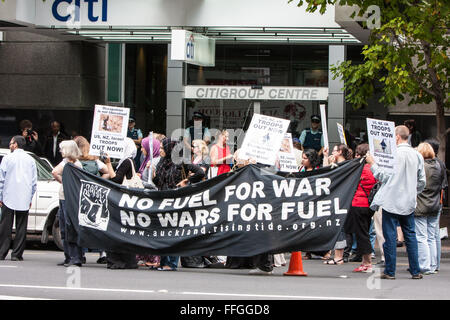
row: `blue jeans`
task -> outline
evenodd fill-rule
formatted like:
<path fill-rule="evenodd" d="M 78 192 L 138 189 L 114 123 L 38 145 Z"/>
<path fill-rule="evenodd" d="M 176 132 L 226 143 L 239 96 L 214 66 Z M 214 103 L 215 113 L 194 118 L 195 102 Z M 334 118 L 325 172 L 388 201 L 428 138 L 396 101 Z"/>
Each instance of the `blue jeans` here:
<path fill-rule="evenodd" d="M 178 264 L 179 256 L 161 256 L 160 265 L 161 267 L 166 266 L 168 266 L 172 268 L 172 269 L 176 269 L 178 266 Z"/>
<path fill-rule="evenodd" d="M 412 275 L 416 275 L 420 273 L 418 257 L 418 247 L 415 230 L 414 212 L 407 216 L 403 215 L 399 215 L 390 213 L 383 209 L 382 212 L 382 227 L 385 240 L 383 246 L 385 258 L 385 268 L 384 273 L 391 276 L 395 276 L 396 266 L 396 255 L 397 249 L 396 245 L 397 233 L 397 225 L 400 224 L 404 236 L 409 262 L 409 271 Z"/>
<path fill-rule="evenodd" d="M 436 238 L 436 252 L 437 250 L 436 257 L 436 270 L 439 270 L 440 268 L 441 250 L 441 246 L 440 227 L 440 218 L 442 211 L 442 204 L 441 206 L 437 216 L 436 233 L 437 237 Z"/>
<path fill-rule="evenodd" d="M 419 264 L 421 272 L 435 272 L 437 264 L 436 236 L 436 225 L 438 222 L 438 216 L 433 216 L 415 217 L 415 225 L 417 237 L 418 245 Z"/>
<path fill-rule="evenodd" d="M 371 222 L 369 232 L 370 241 L 372 246 L 372 253 L 376 254 L 375 253 L 375 249 L 376 235 L 374 224 L 374 220 L 372 218 Z"/>

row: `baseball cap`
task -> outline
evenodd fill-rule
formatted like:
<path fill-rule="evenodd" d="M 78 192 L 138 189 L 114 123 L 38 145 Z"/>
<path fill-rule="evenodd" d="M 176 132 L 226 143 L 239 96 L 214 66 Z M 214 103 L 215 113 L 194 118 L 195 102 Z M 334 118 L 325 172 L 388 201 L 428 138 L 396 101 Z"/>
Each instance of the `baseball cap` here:
<path fill-rule="evenodd" d="M 129 117 L 129 122 L 136 122 L 134 117 Z"/>
<path fill-rule="evenodd" d="M 203 119 L 204 117 L 202 113 L 200 112 L 194 112 L 193 114 L 193 118 L 199 118 Z"/>
<path fill-rule="evenodd" d="M 321 118 L 317 115 L 312 115 L 311 117 L 311 121 L 313 121 L 320 122 L 321 120 Z"/>

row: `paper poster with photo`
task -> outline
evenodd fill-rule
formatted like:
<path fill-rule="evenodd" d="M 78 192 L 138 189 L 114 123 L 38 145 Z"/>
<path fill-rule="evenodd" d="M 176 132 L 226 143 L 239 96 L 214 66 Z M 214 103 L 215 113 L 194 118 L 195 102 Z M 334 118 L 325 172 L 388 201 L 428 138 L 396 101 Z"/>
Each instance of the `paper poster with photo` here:
<path fill-rule="evenodd" d="M 268 165 L 275 165 L 278 153 L 290 123 L 290 120 L 267 116 L 259 114 L 254 114 L 248 130 L 246 133 L 241 149 L 240 156 L 243 160 L 253 159 L 260 163 Z"/>
<path fill-rule="evenodd" d="M 282 172 L 298 172 L 299 170 L 295 156 L 294 150 L 291 133 L 286 133 L 284 138 L 282 141 L 281 147 L 278 155 L 280 168 L 278 169 Z"/>
<path fill-rule="evenodd" d="M 121 159 L 124 154 L 125 139 L 127 135 L 129 115 L 130 108 L 124 108 L 111 106 L 97 105 L 95 107 L 89 155 L 100 156 L 103 151 L 105 153 L 111 158 Z"/>
<path fill-rule="evenodd" d="M 374 158 L 376 163 L 387 172 L 395 172 L 395 162 L 397 149 L 395 135 L 395 122 L 367 118 L 368 139 L 370 148 L 370 152 Z"/>
<path fill-rule="evenodd" d="M 325 108 L 325 104 L 320 104 L 321 119 L 322 131 L 324 144 L 324 148 L 328 148 L 329 150 L 329 144 L 327 128 L 327 121 Z"/>
<path fill-rule="evenodd" d="M 338 134 L 339 132 L 340 141 L 341 143 L 347 145 L 347 143 L 345 135 L 345 130 L 342 124 L 338 123 L 337 122 Z"/>

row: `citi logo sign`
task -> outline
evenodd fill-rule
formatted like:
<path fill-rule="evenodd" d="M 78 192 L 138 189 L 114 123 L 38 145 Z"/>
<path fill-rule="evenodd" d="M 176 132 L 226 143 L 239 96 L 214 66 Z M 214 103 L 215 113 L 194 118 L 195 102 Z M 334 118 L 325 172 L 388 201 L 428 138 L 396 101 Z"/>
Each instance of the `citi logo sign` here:
<path fill-rule="evenodd" d="M 81 18 L 81 7 L 87 7 L 88 18 L 90 22 L 97 22 L 101 17 L 101 21 L 106 22 L 108 18 L 107 14 L 108 10 L 108 0 L 101 0 L 101 4 L 99 0 L 55 0 L 52 6 L 52 13 L 54 18 L 59 21 L 64 22 L 80 22 Z M 64 3 L 67 5 L 62 5 Z"/>
<path fill-rule="evenodd" d="M 193 35 L 190 35 L 189 40 L 187 43 L 186 51 L 186 55 L 187 59 L 194 59 L 195 49 L 195 40 Z"/>

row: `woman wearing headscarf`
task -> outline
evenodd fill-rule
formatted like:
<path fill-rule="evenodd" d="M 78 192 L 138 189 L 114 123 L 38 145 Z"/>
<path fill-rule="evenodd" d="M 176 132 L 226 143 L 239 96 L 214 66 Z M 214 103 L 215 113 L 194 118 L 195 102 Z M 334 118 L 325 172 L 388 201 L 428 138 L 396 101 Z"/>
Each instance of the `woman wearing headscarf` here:
<path fill-rule="evenodd" d="M 156 166 L 160 159 L 160 141 L 155 138 L 152 139 L 152 146 L 150 144 L 150 139 L 151 138 L 147 137 L 142 140 L 141 144 L 142 148 L 141 149 L 144 159 L 139 171 L 143 183 L 146 188 L 152 189 L 156 189 L 152 180 L 153 179 L 149 179 L 151 173 L 155 171 Z M 136 257 L 139 266 L 147 267 L 152 268 L 159 266 L 160 260 L 160 256 L 154 255 L 137 255 Z"/>
<path fill-rule="evenodd" d="M 155 170 L 156 167 L 160 160 L 160 148 L 161 142 L 157 139 L 153 137 L 152 144 L 152 150 L 150 150 L 150 138 L 148 137 L 142 140 L 142 152 L 144 156 L 143 162 L 139 170 L 139 174 L 141 174 L 141 178 L 146 188 L 156 188 L 153 183 L 152 179 L 149 179 L 152 174 Z"/>
<path fill-rule="evenodd" d="M 189 183 L 193 183 L 200 182 L 205 176 L 204 171 L 198 166 L 191 164 L 186 164 L 176 165 L 172 159 L 172 152 L 177 142 L 167 138 L 161 142 L 160 153 L 161 159 L 158 164 L 155 171 L 153 180 L 158 190 L 168 190 L 186 186 Z M 159 271 L 176 271 L 177 269 L 179 258 L 178 256 L 161 256 Z M 189 174 L 193 172 L 193 176 Z"/>
<path fill-rule="evenodd" d="M 124 177 L 131 179 L 133 175 L 134 163 L 133 159 L 134 159 L 137 153 L 137 148 L 133 140 L 127 137 L 125 140 L 125 148 L 123 157 L 120 160 L 115 171 L 113 170 L 110 159 L 107 155 L 104 163 L 107 165 L 109 172 L 110 180 L 116 183 L 121 184 L 123 183 Z M 107 269 L 137 269 L 136 254 L 134 253 L 129 253 L 107 252 Z"/>

